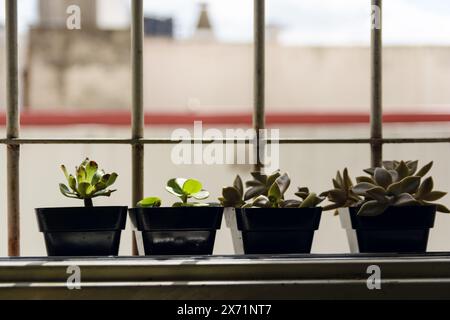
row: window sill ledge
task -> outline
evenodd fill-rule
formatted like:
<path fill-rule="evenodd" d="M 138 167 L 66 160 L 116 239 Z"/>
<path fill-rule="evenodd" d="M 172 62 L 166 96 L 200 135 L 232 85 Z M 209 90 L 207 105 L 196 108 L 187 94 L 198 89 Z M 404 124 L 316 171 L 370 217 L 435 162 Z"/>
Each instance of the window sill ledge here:
<path fill-rule="evenodd" d="M 450 298 L 450 253 L 430 253 L 421 255 L 296 255 L 262 256 L 170 257 L 71 258 L 0 258 L 0 299 L 396 299 L 437 299 Z M 368 273 L 367 268 L 372 265 L 378 265 L 381 270 L 381 290 L 369 290 L 367 286 Z M 67 280 L 70 275 L 66 272 L 70 266 L 79 266 L 81 271 L 81 290 L 68 290 Z"/>

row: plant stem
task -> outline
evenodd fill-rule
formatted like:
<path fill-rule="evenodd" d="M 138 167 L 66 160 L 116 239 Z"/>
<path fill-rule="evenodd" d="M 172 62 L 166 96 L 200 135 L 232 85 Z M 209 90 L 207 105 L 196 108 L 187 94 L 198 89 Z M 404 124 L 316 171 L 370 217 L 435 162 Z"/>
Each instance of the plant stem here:
<path fill-rule="evenodd" d="M 93 203 L 92 198 L 88 198 L 84 199 L 85 208 L 86 207 L 93 207 Z"/>

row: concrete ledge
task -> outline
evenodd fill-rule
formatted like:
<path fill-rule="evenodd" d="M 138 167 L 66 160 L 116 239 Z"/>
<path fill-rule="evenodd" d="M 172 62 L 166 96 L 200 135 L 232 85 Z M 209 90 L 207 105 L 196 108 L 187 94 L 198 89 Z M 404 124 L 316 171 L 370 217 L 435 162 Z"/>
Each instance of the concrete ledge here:
<path fill-rule="evenodd" d="M 0 299 L 393 299 L 397 298 L 410 299 L 450 299 L 450 252 L 420 255 L 391 255 L 387 256 L 347 255 L 250 256 L 151 258 L 142 257 L 96 258 L 26 258 L 0 259 Z M 381 270 L 381 290 L 369 290 L 366 285 L 369 275 L 366 268 L 371 265 L 378 265 Z M 69 276 L 66 269 L 71 266 L 79 266 L 81 271 L 81 290 L 68 290 L 66 283 Z"/>

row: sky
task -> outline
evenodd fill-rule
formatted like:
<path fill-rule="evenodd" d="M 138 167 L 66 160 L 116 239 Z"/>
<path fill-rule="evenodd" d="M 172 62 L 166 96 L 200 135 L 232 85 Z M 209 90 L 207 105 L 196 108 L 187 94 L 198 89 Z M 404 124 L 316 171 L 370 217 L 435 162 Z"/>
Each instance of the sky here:
<path fill-rule="evenodd" d="M 370 0 L 266 0 L 266 23 L 279 29 L 279 41 L 286 45 L 368 45 L 370 35 Z M 384 2 L 384 40 L 386 44 L 401 45 L 450 45 L 450 0 L 390 0 Z M 211 20 L 217 37 L 220 41 L 235 42 L 252 42 L 253 0 L 204 0 L 209 4 Z M 175 23 L 175 30 L 177 38 L 188 38 L 193 34 L 199 11 L 199 0 L 144 0 L 145 14 L 164 17 L 173 16 Z M 99 22 L 101 26 L 109 28 L 126 26 L 129 22 L 129 0 L 99 0 Z M 26 30 L 27 25 L 35 23 L 37 19 L 37 0 L 18 0 L 20 25 L 22 31 Z M 0 0 L 0 23 L 4 18 L 4 0 Z"/>

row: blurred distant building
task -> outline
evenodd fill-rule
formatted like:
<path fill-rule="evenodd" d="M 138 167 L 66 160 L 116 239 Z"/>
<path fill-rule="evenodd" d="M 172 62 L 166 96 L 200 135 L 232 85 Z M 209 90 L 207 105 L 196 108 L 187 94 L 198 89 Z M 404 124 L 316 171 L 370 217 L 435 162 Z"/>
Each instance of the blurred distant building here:
<path fill-rule="evenodd" d="M 166 18 L 144 17 L 144 28 L 145 36 L 150 37 L 160 37 L 173 38 L 174 33 L 173 26 L 173 18 Z"/>
<path fill-rule="evenodd" d="M 5 72 L 6 68 L 5 64 L 6 62 L 5 51 L 4 26 L 0 24 L 0 110 L 5 109 L 6 107 L 6 96 L 5 89 L 6 91 L 5 76 Z"/>
<path fill-rule="evenodd" d="M 145 30 L 148 37 L 144 39 L 145 75 L 144 102 L 147 110 L 154 111 L 211 113 L 216 112 L 228 112 L 232 113 L 249 111 L 253 102 L 253 43 L 227 43 L 218 41 L 214 36 L 213 27 L 206 4 L 200 6 L 196 31 L 191 39 L 173 40 L 173 21 L 169 19 L 146 19 Z M 73 30 L 37 27 L 31 29 L 29 34 L 24 86 L 24 105 L 36 109 L 129 109 L 131 104 L 130 29 L 115 30 L 91 29 Z M 279 26 L 267 26 L 267 94 L 266 98 L 268 110 L 292 112 L 365 111 L 370 104 L 370 51 L 368 47 L 323 47 L 283 46 L 277 41 Z M 449 62 L 450 47 L 404 47 L 398 46 L 384 48 L 384 100 L 387 106 L 395 106 L 397 111 L 445 105 L 450 101 L 450 66 Z M 59 3 L 66 0 L 41 0 L 41 4 Z M 96 1 L 78 2 L 88 8 Z M 0 62 L 0 70 L 5 70 L 2 65 L 4 58 Z M 48 13 L 43 9 L 44 18 Z"/>
<path fill-rule="evenodd" d="M 80 7 L 81 11 L 82 28 L 97 28 L 97 0 L 39 0 L 39 26 L 46 28 L 65 28 L 68 15 L 67 12 L 67 8 L 72 5 L 76 5 Z"/>
<path fill-rule="evenodd" d="M 24 73 L 24 88 L 23 99 L 25 108 L 38 109 L 64 109 L 70 107 L 93 109 L 122 108 L 129 105 L 130 76 L 129 72 L 130 58 L 130 33 L 128 29 L 116 30 L 102 30 L 97 28 L 97 0 L 39 0 L 39 7 L 40 20 L 38 25 L 30 28 L 28 35 L 26 62 Z M 81 10 L 81 30 L 70 30 L 66 29 L 67 9 L 71 5 L 79 5 Z M 124 89 L 121 93 L 117 88 Z"/>
<path fill-rule="evenodd" d="M 213 28 L 210 20 L 209 13 L 209 9 L 207 4 L 203 2 L 200 6 L 200 12 L 195 32 L 192 40 L 213 41 L 215 38 Z"/>

